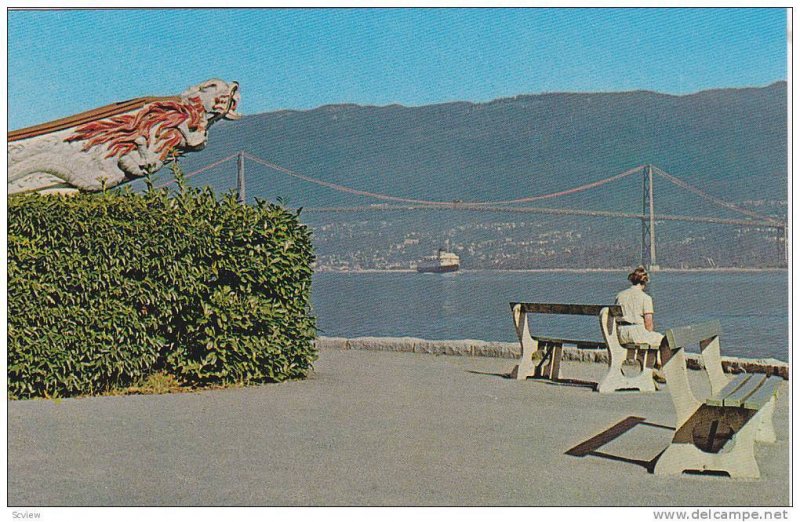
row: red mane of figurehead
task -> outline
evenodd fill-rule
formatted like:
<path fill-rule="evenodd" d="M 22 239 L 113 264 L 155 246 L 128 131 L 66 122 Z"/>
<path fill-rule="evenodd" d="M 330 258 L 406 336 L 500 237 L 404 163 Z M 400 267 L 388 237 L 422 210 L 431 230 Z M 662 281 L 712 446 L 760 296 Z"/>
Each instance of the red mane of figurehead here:
<path fill-rule="evenodd" d="M 199 97 L 194 97 L 187 102 L 179 101 L 158 101 L 150 103 L 135 113 L 125 114 L 80 125 L 73 134 L 66 138 L 67 142 L 86 141 L 83 147 L 84 152 L 97 145 L 106 144 L 109 152 L 105 157 L 120 157 L 137 149 L 135 141 L 138 137 L 145 137 L 149 141 L 152 132 L 155 128 L 156 153 L 160 154 L 160 158 L 163 162 L 173 149 L 180 145 L 183 138 L 177 127 L 187 121 L 189 131 L 205 130 L 205 109 Z"/>

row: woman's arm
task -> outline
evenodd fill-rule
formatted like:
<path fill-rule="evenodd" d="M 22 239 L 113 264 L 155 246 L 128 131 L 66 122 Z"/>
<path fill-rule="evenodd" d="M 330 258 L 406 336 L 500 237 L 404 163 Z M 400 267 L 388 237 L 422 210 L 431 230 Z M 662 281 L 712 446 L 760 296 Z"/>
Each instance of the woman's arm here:
<path fill-rule="evenodd" d="M 643 316 L 645 329 L 649 331 L 654 331 L 654 326 L 653 313 L 645 313 Z"/>

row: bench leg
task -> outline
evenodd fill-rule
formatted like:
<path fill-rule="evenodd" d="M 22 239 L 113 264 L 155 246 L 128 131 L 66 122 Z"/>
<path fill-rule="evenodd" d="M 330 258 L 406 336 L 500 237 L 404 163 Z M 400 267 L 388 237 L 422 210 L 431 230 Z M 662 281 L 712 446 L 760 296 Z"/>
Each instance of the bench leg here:
<path fill-rule="evenodd" d="M 760 477 L 760 472 L 754 454 L 755 437 L 757 426 L 752 422 L 745 425 L 719 453 L 711 453 L 702 451 L 692 444 L 686 443 L 672 443 L 659 458 L 654 469 L 654 474 L 661 475 L 679 475 L 686 471 L 715 471 L 726 472 L 733 478 L 744 478 L 755 479 Z"/>
<path fill-rule="evenodd" d="M 622 371 L 622 366 L 627 357 L 628 351 L 620 346 L 612 346 L 613 342 L 608 342 L 609 369 L 606 375 L 598 386 L 599 393 L 611 393 L 618 390 L 627 389 L 637 389 L 643 392 L 655 392 L 657 389 L 653 377 L 653 369 L 643 365 L 642 372 L 635 376 L 625 376 Z"/>
<path fill-rule="evenodd" d="M 513 318 L 517 334 L 521 347 L 521 356 L 518 363 L 511 372 L 511 377 L 518 380 L 523 380 L 535 375 L 535 367 L 532 357 L 538 350 L 538 342 L 531 337 L 528 325 L 527 314 L 521 312 L 521 307 L 518 305 L 512 309 Z"/>
<path fill-rule="evenodd" d="M 611 367 L 605 377 L 598 385 L 598 391 L 601 393 L 612 393 L 618 390 L 638 390 L 642 392 L 655 392 L 657 389 L 653 376 L 653 372 L 652 368 L 644 368 L 641 373 L 635 376 L 627 376 L 623 374 L 621 368 Z"/>
<path fill-rule="evenodd" d="M 659 366 L 658 357 L 658 350 L 646 350 L 644 358 L 644 367 L 654 369 Z"/>
<path fill-rule="evenodd" d="M 757 427 L 755 438 L 756 442 L 772 443 L 776 442 L 777 438 L 775 432 L 773 422 L 773 417 L 776 401 L 776 397 L 773 396 L 768 403 L 763 406 L 754 417 L 751 422 L 756 423 Z"/>
<path fill-rule="evenodd" d="M 637 389 L 643 392 L 657 391 L 653 376 L 653 369 L 646 364 L 642 364 L 642 372 L 635 376 L 625 376 L 622 372 L 622 367 L 628 355 L 628 350 L 622 347 L 618 340 L 616 320 L 609 312 L 608 308 L 603 308 L 599 316 L 602 333 L 607 346 L 609 365 L 608 372 L 598 385 L 597 390 L 601 393 L 611 393 L 617 390 L 626 389 Z"/>
<path fill-rule="evenodd" d="M 560 344 L 556 344 L 551 355 L 550 368 L 549 367 L 550 373 L 549 378 L 552 380 L 558 380 L 560 376 L 560 368 L 561 360 L 563 356 L 563 346 Z"/>
<path fill-rule="evenodd" d="M 542 352 L 542 358 L 538 365 L 536 365 L 533 376 L 536 378 L 543 378 L 553 380 L 558 380 L 560 373 L 560 365 L 563 354 L 563 346 L 557 343 L 541 342 L 537 342 L 539 347 L 539 351 Z"/>

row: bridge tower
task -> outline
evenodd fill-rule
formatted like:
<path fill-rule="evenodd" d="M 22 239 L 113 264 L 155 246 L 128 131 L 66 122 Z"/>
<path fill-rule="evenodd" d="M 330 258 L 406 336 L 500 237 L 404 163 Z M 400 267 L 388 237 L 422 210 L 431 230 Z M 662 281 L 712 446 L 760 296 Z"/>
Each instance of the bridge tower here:
<path fill-rule="evenodd" d="M 239 204 L 246 204 L 245 169 L 245 164 L 244 151 L 239 151 L 238 155 L 237 166 L 237 199 Z"/>
<path fill-rule="evenodd" d="M 653 178 L 653 170 L 652 165 L 648 164 L 642 171 L 643 175 L 642 202 L 642 217 L 641 264 L 646 267 L 649 271 L 656 271 L 660 268 L 656 260 L 655 216 L 654 207 Z"/>

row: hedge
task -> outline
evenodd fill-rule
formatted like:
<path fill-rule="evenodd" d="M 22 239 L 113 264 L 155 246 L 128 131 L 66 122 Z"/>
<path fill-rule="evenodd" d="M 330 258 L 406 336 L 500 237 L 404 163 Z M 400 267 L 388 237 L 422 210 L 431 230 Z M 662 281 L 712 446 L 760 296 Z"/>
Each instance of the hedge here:
<path fill-rule="evenodd" d="M 10 398 L 59 397 L 99 393 L 132 385 L 156 372 L 165 372 L 187 386 L 199 386 L 275 382 L 306 376 L 315 358 L 315 321 L 309 310 L 313 255 L 309 228 L 299 223 L 299 214 L 261 200 L 251 206 L 239 205 L 232 193 L 219 198 L 209 189 L 189 189 L 182 187 L 177 195 L 150 188 L 144 195 L 125 191 L 69 196 L 19 195 L 8 198 L 8 386 Z"/>

